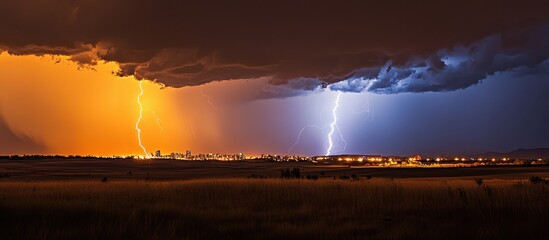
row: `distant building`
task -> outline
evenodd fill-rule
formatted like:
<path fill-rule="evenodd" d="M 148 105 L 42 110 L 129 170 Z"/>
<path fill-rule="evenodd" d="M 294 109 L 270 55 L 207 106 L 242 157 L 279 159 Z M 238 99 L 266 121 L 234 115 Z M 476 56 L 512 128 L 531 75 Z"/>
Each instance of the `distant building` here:
<path fill-rule="evenodd" d="M 190 150 L 186 150 L 185 157 L 187 159 L 191 159 L 192 155 L 191 156 L 191 151 Z"/>
<path fill-rule="evenodd" d="M 408 161 L 412 162 L 417 161 L 423 160 L 421 159 L 423 158 L 419 155 L 416 155 L 408 157 Z"/>
<path fill-rule="evenodd" d="M 157 150 L 154 155 L 154 157 L 160 158 L 162 155 L 161 156 L 161 151 L 159 150 Z"/>

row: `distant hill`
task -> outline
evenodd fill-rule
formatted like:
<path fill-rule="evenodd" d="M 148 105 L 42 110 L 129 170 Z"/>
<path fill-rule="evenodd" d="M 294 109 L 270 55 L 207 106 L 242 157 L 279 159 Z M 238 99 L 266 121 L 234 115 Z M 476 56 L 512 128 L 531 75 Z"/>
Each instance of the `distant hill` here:
<path fill-rule="evenodd" d="M 506 153 L 494 152 L 489 152 L 482 154 L 479 155 L 479 157 L 483 157 L 490 158 L 490 157 L 501 158 L 506 157 L 514 159 L 532 159 L 541 158 L 545 159 L 549 158 L 549 148 L 538 148 L 526 149 L 520 148 Z"/>

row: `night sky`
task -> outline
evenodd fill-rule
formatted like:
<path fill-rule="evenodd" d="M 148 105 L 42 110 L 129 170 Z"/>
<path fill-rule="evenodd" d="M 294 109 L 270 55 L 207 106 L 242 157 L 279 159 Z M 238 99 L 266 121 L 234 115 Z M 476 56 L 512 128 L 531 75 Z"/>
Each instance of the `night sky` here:
<path fill-rule="evenodd" d="M 142 142 L 148 151 L 179 152 L 189 149 L 195 152 L 259 153 L 323 155 L 329 147 L 328 135 L 333 128 L 331 154 L 344 153 L 398 155 L 422 154 L 431 155 L 467 154 L 549 146 L 549 8 L 546 1 L 328 1 L 202 1 L 198 3 L 185 3 L 181 1 L 107 0 L 71 0 L 43 1 L 22 0 L 18 1 L 0 1 L 0 148 L 0 154 L 143 154 L 137 142 L 136 123 L 140 109 L 136 102 L 139 92 L 139 80 L 143 80 Z M 334 111 L 339 93 L 339 107 Z M 338 120 L 332 129 L 335 114 Z"/>

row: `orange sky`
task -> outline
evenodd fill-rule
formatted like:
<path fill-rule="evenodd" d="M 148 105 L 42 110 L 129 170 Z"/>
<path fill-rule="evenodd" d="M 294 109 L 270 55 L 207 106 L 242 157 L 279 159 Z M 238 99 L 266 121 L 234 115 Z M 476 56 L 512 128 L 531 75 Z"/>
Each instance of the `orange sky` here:
<path fill-rule="evenodd" d="M 58 154 L 93 154 L 102 155 L 125 154 L 142 154 L 137 143 L 135 124 L 139 111 L 137 100 L 139 89 L 138 82 L 132 77 L 118 77 L 111 73 L 119 68 L 115 63 L 100 62 L 94 69 L 80 68 L 65 57 L 41 56 L 13 56 L 4 52 L 0 54 L 0 114 L 13 132 L 19 136 L 26 136 L 46 146 L 47 153 Z M 200 148 L 199 144 L 193 140 L 193 132 L 200 130 L 200 137 L 212 140 L 217 138 L 216 125 L 211 115 L 215 113 L 205 100 L 200 91 L 189 91 L 193 88 L 173 89 L 160 89 L 159 85 L 147 81 L 143 83 L 144 91 L 142 102 L 144 106 L 143 119 L 141 123 L 143 142 L 149 153 L 159 148 L 165 151 L 183 151 L 188 148 Z M 13 154 L 6 149 L 0 149 L 0 154 Z M 208 86 L 201 87 L 204 92 L 209 91 Z M 176 98 L 185 101 L 173 101 Z M 159 117 L 158 123 L 155 114 Z"/>

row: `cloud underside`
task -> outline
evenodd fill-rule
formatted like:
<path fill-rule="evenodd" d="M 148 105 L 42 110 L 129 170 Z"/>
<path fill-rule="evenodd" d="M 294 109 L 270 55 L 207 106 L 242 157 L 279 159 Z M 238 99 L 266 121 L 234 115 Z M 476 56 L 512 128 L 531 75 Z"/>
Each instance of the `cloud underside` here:
<path fill-rule="evenodd" d="M 101 60 L 118 62 L 120 67 L 119 75 L 132 75 L 140 79 L 149 79 L 170 87 L 194 86 L 221 80 L 269 78 L 272 86 L 262 89 L 270 96 L 288 96 L 316 90 L 327 86 L 335 90 L 359 92 L 366 91 L 385 93 L 439 91 L 450 91 L 468 87 L 495 73 L 520 68 L 534 68 L 549 57 L 549 26 L 549 11 L 544 1 L 535 1 L 525 4 L 514 1 L 461 1 L 452 3 L 435 1 L 386 1 L 374 3 L 363 1 L 278 1 L 274 2 L 254 1 L 226 1 L 192 4 L 176 1 L 160 4 L 155 1 L 126 0 L 120 1 L 94 0 L 71 0 L 43 1 L 22 0 L 0 2 L 1 49 L 17 55 L 38 55 L 51 54 L 64 55 L 81 64 L 92 66 Z"/>

